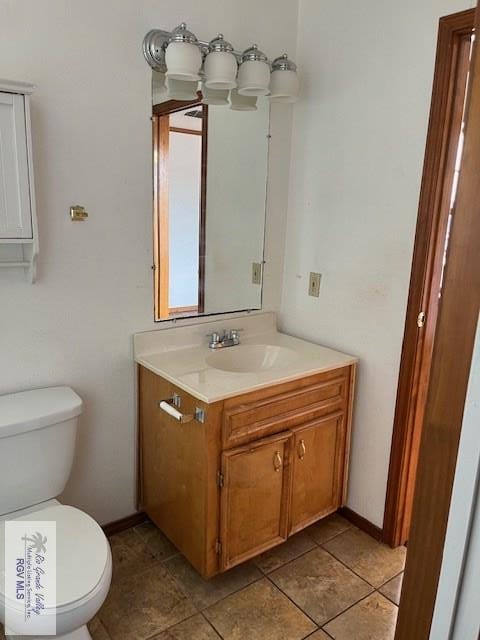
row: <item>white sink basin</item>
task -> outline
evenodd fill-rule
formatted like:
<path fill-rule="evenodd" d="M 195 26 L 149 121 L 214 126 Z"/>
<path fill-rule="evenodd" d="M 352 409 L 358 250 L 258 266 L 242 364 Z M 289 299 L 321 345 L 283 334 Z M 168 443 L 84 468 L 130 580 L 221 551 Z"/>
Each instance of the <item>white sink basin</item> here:
<path fill-rule="evenodd" d="M 295 363 L 298 358 L 297 352 L 292 349 L 275 345 L 261 344 L 253 345 L 239 345 L 222 349 L 211 353 L 205 360 L 210 367 L 229 372 L 244 373 L 248 373 L 257 372 L 289 366 Z"/>

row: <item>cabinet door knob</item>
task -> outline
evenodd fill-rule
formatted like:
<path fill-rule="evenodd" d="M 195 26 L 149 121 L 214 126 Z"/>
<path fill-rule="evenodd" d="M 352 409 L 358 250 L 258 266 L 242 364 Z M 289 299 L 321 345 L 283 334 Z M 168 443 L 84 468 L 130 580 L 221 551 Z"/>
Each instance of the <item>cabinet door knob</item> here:
<path fill-rule="evenodd" d="M 279 472 L 282 467 L 282 458 L 280 454 L 280 452 L 276 451 L 274 455 L 273 464 L 275 472 Z"/>
<path fill-rule="evenodd" d="M 304 459 L 306 452 L 306 448 L 305 441 L 302 439 L 301 439 L 298 446 L 298 457 L 302 460 Z"/>

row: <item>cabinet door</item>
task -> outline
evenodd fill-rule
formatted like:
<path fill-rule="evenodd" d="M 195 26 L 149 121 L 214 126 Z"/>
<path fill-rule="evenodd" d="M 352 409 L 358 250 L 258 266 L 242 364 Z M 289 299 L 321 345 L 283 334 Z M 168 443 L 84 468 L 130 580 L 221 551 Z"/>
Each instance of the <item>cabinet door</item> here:
<path fill-rule="evenodd" d="M 294 430 L 294 436 L 292 458 L 293 473 L 290 524 L 290 534 L 304 528 L 321 517 L 338 509 L 341 504 L 343 477 L 343 465 L 345 442 L 344 414 L 338 414 L 311 422 Z"/>
<path fill-rule="evenodd" d="M 222 569 L 226 569 L 242 562 L 272 547 L 286 539 L 288 526 L 287 515 L 291 467 L 289 463 L 292 434 L 288 432 L 260 440 L 254 443 L 222 453 L 222 470 L 224 481 L 221 502 L 221 559 Z"/>
<path fill-rule="evenodd" d="M 32 232 L 28 166 L 27 157 L 27 142 L 24 97 L 20 95 L 7 93 L 0 93 L 0 238 L 32 238 Z"/>

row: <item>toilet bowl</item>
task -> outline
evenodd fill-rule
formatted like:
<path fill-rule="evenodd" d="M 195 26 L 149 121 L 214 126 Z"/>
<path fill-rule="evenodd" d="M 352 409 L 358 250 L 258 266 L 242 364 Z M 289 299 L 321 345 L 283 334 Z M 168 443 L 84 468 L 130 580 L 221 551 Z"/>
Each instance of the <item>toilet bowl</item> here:
<path fill-rule="evenodd" d="M 89 516 L 77 508 L 60 504 L 54 497 L 62 492 L 72 466 L 78 420 L 82 407 L 81 399 L 68 387 L 56 387 L 0 396 L 0 621 L 5 627 L 6 638 L 13 640 L 51 638 L 36 632 L 35 619 L 29 624 L 28 635 L 20 635 L 25 632 L 23 604 L 5 593 L 5 523 L 27 521 L 54 523 L 56 532 L 56 584 L 55 601 L 46 602 L 41 617 L 55 616 L 56 637 L 65 640 L 91 640 L 86 624 L 97 614 L 107 595 L 111 583 L 112 561 L 110 546 L 100 526 Z M 23 473 L 14 473 L 20 459 Z"/>

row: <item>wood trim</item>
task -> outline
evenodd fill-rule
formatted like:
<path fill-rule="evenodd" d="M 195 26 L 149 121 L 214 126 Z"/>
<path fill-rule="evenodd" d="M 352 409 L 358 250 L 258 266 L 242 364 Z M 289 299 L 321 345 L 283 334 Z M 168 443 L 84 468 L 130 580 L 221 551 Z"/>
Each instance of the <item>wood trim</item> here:
<path fill-rule="evenodd" d="M 136 460 L 137 464 L 136 473 L 136 508 L 138 512 L 143 511 L 143 479 L 144 475 L 143 460 L 142 424 L 141 405 L 142 401 L 140 379 L 140 366 L 135 364 L 136 392 L 136 414 L 137 420 L 136 425 L 137 441 Z"/>
<path fill-rule="evenodd" d="M 153 116 L 153 148 L 154 186 L 153 190 L 154 208 L 154 258 L 155 262 L 154 269 L 154 284 L 155 320 L 168 319 L 169 315 L 169 181 L 168 163 L 169 143 L 169 115 Z"/>
<path fill-rule="evenodd" d="M 201 103 L 201 93 L 199 99 L 191 102 L 172 100 L 153 106 L 153 160 L 154 192 L 154 316 L 156 321 L 169 319 L 173 315 L 180 313 L 204 314 L 205 300 L 205 263 L 206 241 L 206 215 L 208 116 L 208 106 Z M 169 289 L 169 239 L 168 162 L 169 138 L 170 131 L 202 136 L 201 155 L 201 178 L 199 224 L 199 263 L 198 286 L 198 304 L 187 307 L 169 309 L 168 299 Z M 179 127 L 170 127 L 168 115 L 195 106 L 201 107 L 203 114 L 201 131 Z"/>
<path fill-rule="evenodd" d="M 202 100 L 202 96 L 201 92 L 197 92 L 198 97 L 196 100 L 188 101 L 170 100 L 160 103 L 153 105 L 152 112 L 154 116 L 158 116 L 165 115 L 177 112 L 192 107 L 199 106 L 203 106 L 201 100 Z"/>
<path fill-rule="evenodd" d="M 198 311 L 198 306 L 196 305 L 191 305 L 193 306 L 174 307 L 170 307 L 169 310 L 169 315 L 176 315 L 185 313 L 189 313 Z"/>
<path fill-rule="evenodd" d="M 357 363 L 353 363 L 350 367 L 349 387 L 348 408 L 346 419 L 345 455 L 345 461 L 341 505 L 345 505 L 347 499 L 350 464 L 351 444 L 352 435 L 353 413 L 356 388 L 357 368 Z"/>
<path fill-rule="evenodd" d="M 142 511 L 131 515 L 115 521 L 109 523 L 102 526 L 102 528 L 106 536 L 109 537 L 143 523 L 149 520 L 147 515 Z"/>
<path fill-rule="evenodd" d="M 355 526 L 369 535 L 376 540 L 381 541 L 383 536 L 383 530 L 379 527 L 371 522 L 348 507 L 344 506 L 338 510 L 338 513 Z"/>
<path fill-rule="evenodd" d="M 469 92 L 465 122 L 465 139 L 455 212 L 453 217 L 443 291 L 435 340 L 430 381 L 420 451 L 414 502 L 411 534 L 395 640 L 425 640 L 429 638 L 439 581 L 460 437 L 472 356 L 480 308 L 480 170 L 480 49 L 476 38 L 472 57 Z M 476 31 L 480 32 L 480 12 L 477 6 Z"/>
<path fill-rule="evenodd" d="M 170 126 L 169 131 L 171 132 L 183 134 L 194 135 L 202 136 L 202 130 L 199 130 L 186 128 L 174 126 Z"/>
<path fill-rule="evenodd" d="M 159 186 L 160 182 L 158 157 L 159 139 L 159 117 L 153 115 L 152 120 L 152 158 L 153 180 L 153 209 L 152 213 L 153 235 L 153 263 L 152 267 L 153 271 L 154 321 L 160 320 L 159 279 L 159 228 L 158 224 L 159 214 Z"/>
<path fill-rule="evenodd" d="M 168 160 L 169 154 L 169 115 L 159 117 L 159 161 L 158 208 L 159 250 L 158 260 L 159 272 L 159 317 L 163 319 L 168 318 L 169 300 L 169 164 Z"/>
<path fill-rule="evenodd" d="M 419 207 L 408 302 L 398 385 L 383 528 L 385 542 L 393 546 L 404 544 L 408 538 L 418 455 L 438 312 L 438 285 L 441 276 L 444 238 L 449 211 L 457 143 L 462 121 L 465 92 L 465 80 L 469 63 L 465 42 L 466 37 L 471 35 L 474 22 L 474 10 L 469 10 L 440 19 L 433 90 Z M 427 321 L 423 329 L 417 327 L 417 317 L 421 310 L 426 310 Z"/>

